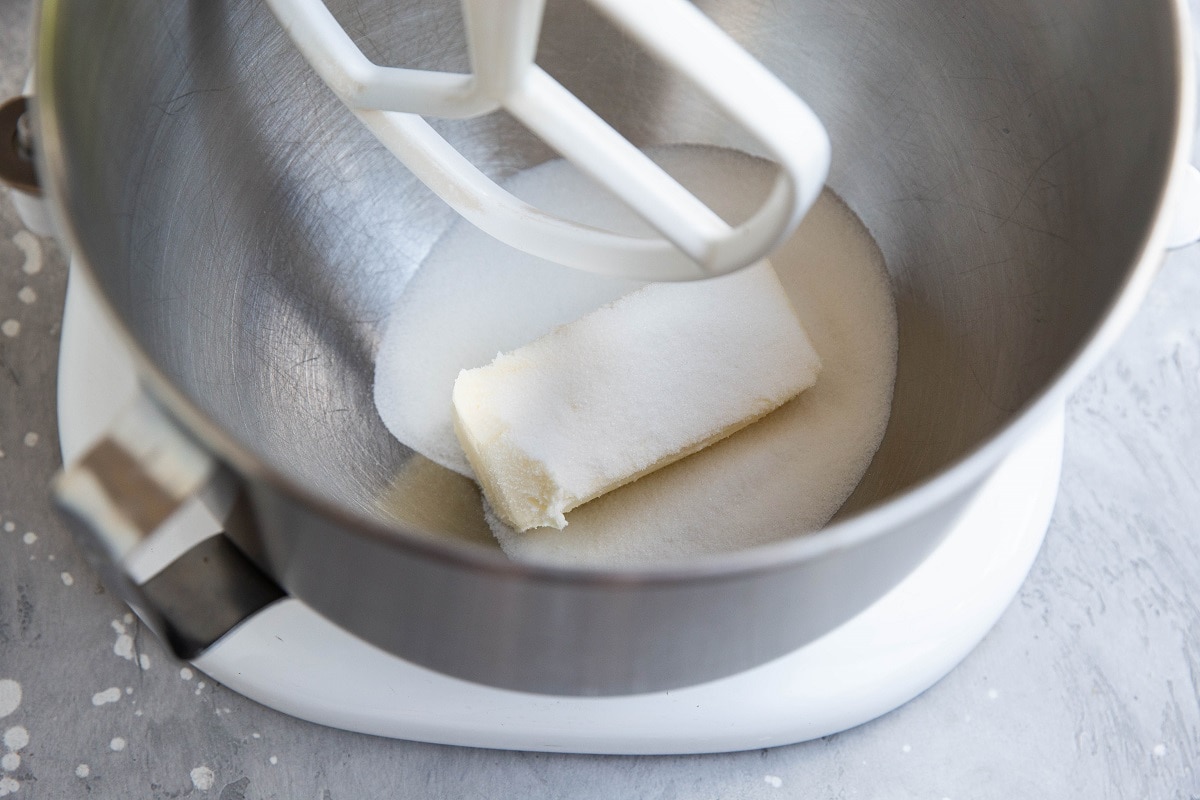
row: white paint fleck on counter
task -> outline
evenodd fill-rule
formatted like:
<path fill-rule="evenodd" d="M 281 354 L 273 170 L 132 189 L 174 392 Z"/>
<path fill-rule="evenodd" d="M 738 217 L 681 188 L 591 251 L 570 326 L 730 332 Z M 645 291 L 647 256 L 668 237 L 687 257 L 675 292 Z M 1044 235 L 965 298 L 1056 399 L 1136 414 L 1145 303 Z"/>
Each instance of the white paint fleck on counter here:
<path fill-rule="evenodd" d="M 215 781 L 215 775 L 213 771 L 206 766 L 200 766 L 191 770 L 190 774 L 191 780 L 195 788 L 201 791 L 207 791 L 211 789 Z"/>
<path fill-rule="evenodd" d="M 145 653 L 141 653 L 138 658 L 138 662 L 140 667 L 143 671 L 149 670 L 151 665 L 150 657 Z"/>
<path fill-rule="evenodd" d="M 194 677 L 194 672 L 190 668 L 186 667 L 182 667 L 179 672 L 180 677 L 182 680 L 189 681 Z"/>
<path fill-rule="evenodd" d="M 783 780 L 779 776 L 773 775 L 765 775 L 763 781 L 774 788 L 780 788 L 783 784 Z"/>
<path fill-rule="evenodd" d="M 38 539 L 37 533 L 31 531 L 27 531 L 23 536 L 23 542 L 27 545 L 31 545 L 35 543 Z"/>
<path fill-rule="evenodd" d="M 112 752 L 119 752 L 125 750 L 127 743 L 125 739 L 121 737 L 115 737 L 110 740 L 109 747 Z"/>
<path fill-rule="evenodd" d="M 60 578 L 63 584 L 69 587 L 74 584 L 74 579 L 72 575 L 68 572 L 64 572 L 60 573 Z"/>
<path fill-rule="evenodd" d="M 1167 749 L 1164 743 L 1158 743 L 1153 747 L 1152 752 L 1153 756 L 1160 758 L 1165 757 Z"/>
<path fill-rule="evenodd" d="M 38 444 L 40 437 L 38 433 L 30 431 L 26 433 L 23 440 L 25 445 L 30 448 L 34 447 Z"/>
<path fill-rule="evenodd" d="M 22 726 L 14 726 L 6 731 L 3 738 L 4 745 L 8 750 L 17 751 L 26 747 L 30 741 L 30 737 L 26 728 Z"/>
<path fill-rule="evenodd" d="M 41 244 L 37 237 L 26 230 L 20 230 L 13 235 L 11 240 L 22 252 L 24 256 L 24 262 L 22 266 L 23 272 L 28 275 L 33 275 L 41 272 L 43 265 L 43 256 Z"/>
<path fill-rule="evenodd" d="M 19 321 L 10 318 L 5 320 L 3 323 L 0 323 L 0 331 L 6 336 L 10 338 L 15 338 L 20 334 L 21 326 Z"/>
<path fill-rule="evenodd" d="M 4 524 L 5 531 L 10 532 L 14 532 L 16 528 L 15 522 L 9 521 Z"/>
<path fill-rule="evenodd" d="M 88 764 L 83 763 L 76 766 L 75 773 L 76 777 L 81 778 L 86 778 L 90 776 L 90 768 Z"/>
<path fill-rule="evenodd" d="M 12 772 L 19 768 L 21 761 L 19 753 L 9 752 L 0 757 L 0 768 L 8 772 Z"/>
<path fill-rule="evenodd" d="M 129 620 L 124 621 L 115 619 L 109 624 L 118 635 L 113 647 L 114 654 L 126 660 L 133 661 L 135 658 L 134 641 L 131 635 L 128 634 L 128 630 L 126 624 Z"/>
<path fill-rule="evenodd" d="M 0 798 L 19 791 L 20 783 L 15 779 L 10 776 L 0 777 Z"/>
<path fill-rule="evenodd" d="M 13 713 L 20 705 L 22 698 L 22 692 L 20 684 L 14 679 L 0 679 L 0 718 L 6 717 Z"/>
<path fill-rule="evenodd" d="M 120 688 L 116 687 L 111 687 L 103 691 L 97 693 L 92 696 L 92 704 L 95 706 L 101 706 L 112 703 L 118 702 L 121 698 L 122 694 Z"/>
<path fill-rule="evenodd" d="M 993 688 L 988 690 L 987 694 L 988 698 L 992 700 L 996 700 L 999 696 L 999 691 Z"/>
<path fill-rule="evenodd" d="M 37 298 L 36 291 L 30 286 L 24 286 L 17 294 L 19 300 L 26 305 L 31 305 L 36 302 Z"/>
<path fill-rule="evenodd" d="M 269 763 L 272 765 L 277 765 L 278 763 L 278 757 L 273 755 L 269 757 Z"/>
<path fill-rule="evenodd" d="M 117 638 L 113 648 L 113 653 L 126 660 L 134 660 L 134 643 L 132 637 L 125 633 L 120 633 Z"/>

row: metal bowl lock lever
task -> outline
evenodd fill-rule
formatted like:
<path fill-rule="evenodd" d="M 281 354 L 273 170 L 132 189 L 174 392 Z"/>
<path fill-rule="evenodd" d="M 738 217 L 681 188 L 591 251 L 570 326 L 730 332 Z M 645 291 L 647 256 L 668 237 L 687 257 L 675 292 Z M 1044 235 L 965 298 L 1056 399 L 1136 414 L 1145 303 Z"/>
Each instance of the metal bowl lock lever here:
<path fill-rule="evenodd" d="M 245 619 L 285 596 L 285 592 L 220 531 L 211 528 L 211 509 L 218 509 L 227 526 L 248 520 L 249 509 L 232 474 L 165 417 L 149 397 L 140 391 L 99 441 L 80 458 L 57 475 L 53 487 L 55 501 L 90 563 L 104 580 L 181 660 L 193 660 Z"/>

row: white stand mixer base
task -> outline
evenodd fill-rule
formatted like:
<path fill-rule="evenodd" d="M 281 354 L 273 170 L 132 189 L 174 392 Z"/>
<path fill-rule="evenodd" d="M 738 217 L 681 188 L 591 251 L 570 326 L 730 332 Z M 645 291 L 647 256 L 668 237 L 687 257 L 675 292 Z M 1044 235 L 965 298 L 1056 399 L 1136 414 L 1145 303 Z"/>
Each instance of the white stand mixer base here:
<path fill-rule="evenodd" d="M 588 698 L 535 695 L 487 687 L 442 675 L 381 651 L 337 627 L 294 598 L 281 601 L 244 622 L 195 662 L 197 667 L 235 691 L 284 713 L 334 727 L 401 739 L 503 749 L 615 754 L 701 753 L 761 748 L 818 738 L 867 722 L 907 702 L 942 678 L 984 637 L 1019 589 L 1042 543 L 1057 493 L 1062 458 L 1063 420 L 1061 413 L 1046 422 L 1006 458 L 979 491 L 947 538 L 901 583 L 861 614 L 801 649 L 746 672 L 689 688 L 634 696 Z M 64 314 L 58 406 L 64 461 L 87 447 L 126 401 L 136 385 L 131 363 L 85 282 L 73 273 Z"/>

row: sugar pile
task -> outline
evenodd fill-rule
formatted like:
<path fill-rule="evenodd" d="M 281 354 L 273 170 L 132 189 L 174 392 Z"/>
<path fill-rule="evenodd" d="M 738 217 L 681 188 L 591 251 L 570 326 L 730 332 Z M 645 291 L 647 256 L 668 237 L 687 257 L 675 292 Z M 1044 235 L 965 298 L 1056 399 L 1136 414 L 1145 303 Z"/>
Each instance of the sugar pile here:
<path fill-rule="evenodd" d="M 489 525 L 509 557 L 527 562 L 606 566 L 642 566 L 697 554 L 727 552 L 813 531 L 824 525 L 853 491 L 881 441 L 888 417 L 896 363 L 896 316 L 881 255 L 860 221 L 829 192 L 822 196 L 793 238 L 770 258 L 825 367 L 815 386 L 762 420 L 719 443 L 570 512 L 565 530 L 538 529 L 516 534 L 487 514 Z M 513 350 L 641 285 L 588 275 L 545 262 L 502 246 L 463 222 L 438 243 L 394 309 L 376 363 L 375 401 L 384 423 L 401 442 L 449 469 L 468 476 L 471 472 L 451 427 L 450 395 L 458 370 L 488 364 L 497 352 Z M 753 209 L 774 175 L 770 164 L 729 150 L 673 146 L 653 151 L 654 157 L 720 213 L 735 221 Z M 507 188 L 533 204 L 597 226 L 645 234 L 645 230 L 620 203 L 596 189 L 566 163 L 556 160 L 516 175 Z"/>

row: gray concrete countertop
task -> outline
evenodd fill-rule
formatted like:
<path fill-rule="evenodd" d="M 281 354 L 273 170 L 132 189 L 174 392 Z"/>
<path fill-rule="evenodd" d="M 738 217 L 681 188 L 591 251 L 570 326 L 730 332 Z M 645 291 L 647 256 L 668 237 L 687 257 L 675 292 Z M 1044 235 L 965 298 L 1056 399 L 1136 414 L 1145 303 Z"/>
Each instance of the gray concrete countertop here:
<path fill-rule="evenodd" d="M 59 464 L 55 417 L 55 374 L 65 275 L 64 258 L 50 241 L 35 242 L 22 228 L 6 198 L 0 198 L 0 733 L 0 795 L 22 800 L 77 797 L 359 800 L 372 797 L 687 798 L 867 797 L 872 798 L 1194 798 L 1200 795 L 1200 538 L 1200 246 L 1170 255 L 1139 316 L 1101 367 L 1077 391 L 1068 405 L 1065 477 L 1044 548 L 1016 601 L 980 646 L 942 682 L 904 707 L 870 724 L 813 742 L 770 750 L 702 757 L 594 757 L 497 752 L 392 741 L 323 728 L 277 714 L 197 675 L 188 676 L 100 585 L 48 505 L 46 485 Z M 27 65 L 31 0 L 0 0 L 0 99 L 17 93 Z"/>

